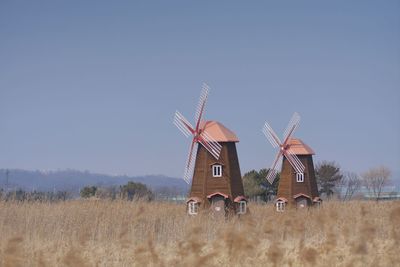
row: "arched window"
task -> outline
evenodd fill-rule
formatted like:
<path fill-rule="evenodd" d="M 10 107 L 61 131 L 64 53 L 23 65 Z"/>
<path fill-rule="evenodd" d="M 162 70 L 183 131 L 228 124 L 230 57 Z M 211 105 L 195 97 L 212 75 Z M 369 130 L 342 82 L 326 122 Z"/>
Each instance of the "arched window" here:
<path fill-rule="evenodd" d="M 215 165 L 212 165 L 212 171 L 213 177 L 222 177 L 222 165 L 217 164 L 213 164 Z"/>
<path fill-rule="evenodd" d="M 247 202 L 244 200 L 240 201 L 239 200 L 238 207 L 238 214 L 245 214 L 247 210 Z"/>
<path fill-rule="evenodd" d="M 190 215 L 194 215 L 198 214 L 199 204 L 199 203 L 194 201 L 190 201 L 188 204 L 188 214 Z"/>
<path fill-rule="evenodd" d="M 281 201 L 277 201 L 276 204 L 276 209 L 278 212 L 282 212 L 286 209 L 285 208 L 286 203 L 285 202 L 280 200 Z"/>
<path fill-rule="evenodd" d="M 304 173 L 296 173 L 296 181 L 299 182 L 304 182 Z"/>

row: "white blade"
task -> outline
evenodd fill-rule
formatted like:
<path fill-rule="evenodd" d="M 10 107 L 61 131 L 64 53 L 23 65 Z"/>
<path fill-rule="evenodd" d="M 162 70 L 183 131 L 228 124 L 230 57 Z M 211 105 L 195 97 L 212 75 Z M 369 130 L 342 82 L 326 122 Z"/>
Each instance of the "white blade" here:
<path fill-rule="evenodd" d="M 300 117 L 298 113 L 296 112 L 295 112 L 292 117 L 284 133 L 283 141 L 285 145 L 287 143 L 299 125 L 300 121 Z"/>
<path fill-rule="evenodd" d="M 193 143 L 193 150 L 190 146 L 186 166 L 185 164 L 185 168 L 183 178 L 187 184 L 190 184 L 191 179 L 192 179 L 197 155 L 198 145 L 196 142 L 194 145 Z"/>
<path fill-rule="evenodd" d="M 266 178 L 271 185 L 272 185 L 278 172 L 276 169 L 270 169 L 268 172 L 268 173 Z"/>
<path fill-rule="evenodd" d="M 282 152 L 280 151 L 279 151 L 276 156 L 274 161 L 272 165 L 268 171 L 266 178 L 270 183 L 271 185 L 275 179 L 276 176 L 278 172 L 277 168 L 278 166 L 278 164 L 282 156 Z"/>
<path fill-rule="evenodd" d="M 219 142 L 218 142 L 206 132 L 204 130 L 201 134 L 201 137 L 206 141 L 209 146 L 210 150 L 212 150 L 215 155 L 214 156 L 217 160 L 219 157 L 220 153 L 222 149 L 222 147 Z"/>
<path fill-rule="evenodd" d="M 199 141 L 203 146 L 205 148 L 212 154 L 214 158 L 218 160 L 219 158 L 220 153 L 222 149 L 222 146 L 216 141 L 208 134 L 206 132 L 202 132 L 201 135 L 201 139 L 200 137 Z"/>
<path fill-rule="evenodd" d="M 195 117 L 195 124 L 197 125 L 200 121 L 201 120 L 204 113 L 205 107 L 206 102 L 208 97 L 210 87 L 205 83 L 203 83 L 202 90 L 200 96 L 199 102 L 196 110 Z"/>
<path fill-rule="evenodd" d="M 297 156 L 292 149 L 290 149 L 290 148 L 286 150 L 288 154 L 289 153 L 292 157 L 293 159 L 296 163 L 299 168 L 299 171 L 300 169 L 302 173 L 303 171 L 304 173 L 305 167 Z"/>
<path fill-rule="evenodd" d="M 177 111 L 176 111 L 173 122 L 182 133 L 187 137 L 191 136 L 192 134 L 188 127 L 190 127 L 192 130 L 193 128 L 193 127 L 186 119 L 182 114 Z"/>
<path fill-rule="evenodd" d="M 305 168 L 304 166 L 299 159 L 295 153 L 290 149 L 287 149 L 285 155 L 287 159 L 294 169 L 295 169 L 296 173 L 304 173 Z"/>
<path fill-rule="evenodd" d="M 267 138 L 270 142 L 271 144 L 274 148 L 278 147 L 281 143 L 280 139 L 279 138 L 273 130 L 271 126 L 266 122 L 265 123 L 263 128 L 262 131 Z"/>

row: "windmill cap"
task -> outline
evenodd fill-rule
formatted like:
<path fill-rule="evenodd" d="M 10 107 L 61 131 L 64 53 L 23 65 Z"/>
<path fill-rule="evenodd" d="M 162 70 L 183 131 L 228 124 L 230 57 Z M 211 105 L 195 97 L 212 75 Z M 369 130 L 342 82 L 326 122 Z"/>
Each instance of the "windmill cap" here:
<path fill-rule="evenodd" d="M 289 148 L 297 155 L 314 155 L 315 153 L 310 147 L 301 140 L 296 138 L 292 138 L 289 142 Z"/>
<path fill-rule="evenodd" d="M 220 142 L 239 142 L 239 140 L 234 132 L 233 132 L 227 128 L 221 123 L 216 121 L 205 121 L 200 124 L 202 130 L 212 137 L 215 141 Z"/>

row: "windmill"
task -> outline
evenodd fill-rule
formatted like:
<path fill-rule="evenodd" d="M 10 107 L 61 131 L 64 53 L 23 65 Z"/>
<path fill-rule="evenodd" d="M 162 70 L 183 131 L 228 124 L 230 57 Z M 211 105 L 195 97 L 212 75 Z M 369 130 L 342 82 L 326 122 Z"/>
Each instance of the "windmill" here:
<path fill-rule="evenodd" d="M 180 113 L 176 111 L 174 119 L 174 123 L 181 132 L 187 137 L 191 137 L 189 150 L 184 170 L 183 178 L 189 185 L 191 181 L 191 188 L 187 202 L 189 214 L 197 214 L 199 209 L 210 207 L 215 214 L 221 214 L 225 215 L 233 211 L 237 213 L 245 213 L 247 208 L 244 193 L 236 147 L 235 143 L 239 141 L 235 134 L 220 123 L 216 121 L 205 121 L 203 118 L 210 87 L 204 83 L 195 115 L 194 126 Z"/>
<path fill-rule="evenodd" d="M 316 203 L 320 203 L 321 199 L 319 198 L 315 176 L 312 155 L 316 154 L 311 148 L 299 139 L 293 138 L 293 134 L 298 127 L 300 122 L 300 118 L 299 114 L 295 112 L 292 117 L 283 135 L 282 142 L 267 121 L 263 128 L 263 132 L 274 148 L 279 148 L 272 165 L 268 171 L 266 179 L 272 184 L 279 170 L 279 164 L 282 159 L 282 164 L 278 189 L 276 205 L 278 211 L 284 211 L 286 204 L 293 205 L 300 208 L 312 205 Z"/>

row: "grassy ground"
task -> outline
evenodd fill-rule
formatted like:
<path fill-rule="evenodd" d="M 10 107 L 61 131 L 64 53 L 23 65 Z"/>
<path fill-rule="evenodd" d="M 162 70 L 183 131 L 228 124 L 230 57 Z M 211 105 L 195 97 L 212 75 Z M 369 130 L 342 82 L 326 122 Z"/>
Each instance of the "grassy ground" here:
<path fill-rule="evenodd" d="M 324 202 L 322 209 L 316 209 L 276 213 L 271 205 L 249 204 L 251 214 L 245 217 L 224 221 L 215 220 L 206 214 L 201 214 L 193 218 L 186 215 L 184 205 L 161 203 L 148 203 L 117 201 L 69 201 L 58 203 L 34 203 L 0 202 L 0 266 L 399 266 L 400 258 L 400 202 Z"/>

